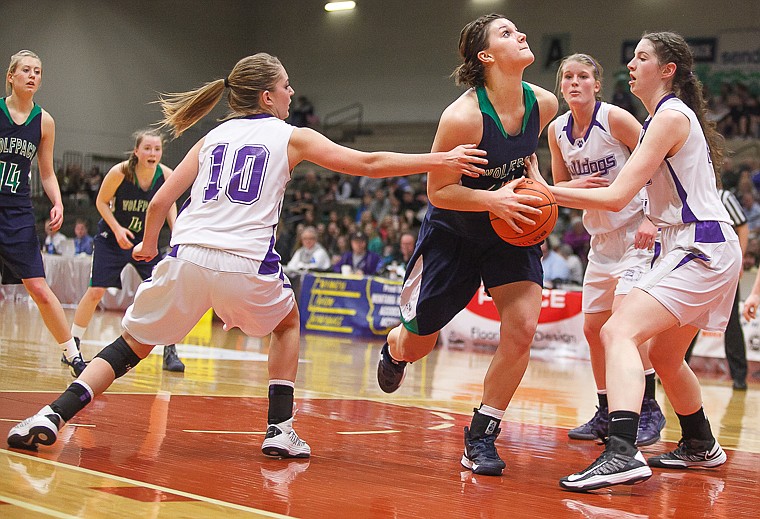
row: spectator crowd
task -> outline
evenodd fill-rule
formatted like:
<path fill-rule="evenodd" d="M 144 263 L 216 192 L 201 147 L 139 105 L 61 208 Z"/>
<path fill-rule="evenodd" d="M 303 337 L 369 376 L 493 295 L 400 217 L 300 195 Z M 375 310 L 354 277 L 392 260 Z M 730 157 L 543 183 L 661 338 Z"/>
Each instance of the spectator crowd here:
<path fill-rule="evenodd" d="M 382 275 L 393 278 L 402 277 L 416 239 L 416 235 L 427 207 L 427 201 L 424 175 L 391 179 L 374 179 L 353 177 L 336 173 L 317 173 L 316 168 L 308 168 L 296 175 L 287 192 L 281 216 L 276 247 L 289 273 L 308 270 L 340 272 L 349 274 Z"/>
<path fill-rule="evenodd" d="M 311 271 L 324 271 L 386 276 L 401 279 L 415 243 L 418 230 L 427 208 L 425 175 L 391 179 L 375 179 L 352 177 L 308 167 L 295 172 L 287 192 L 281 216 L 276 248 L 289 275 Z M 582 211 L 561 208 L 559 220 L 546 247 L 546 259 L 550 272 L 545 278 L 546 287 L 580 285 L 588 258 L 590 237 L 582 224 Z M 743 83 L 725 83 L 709 98 L 710 114 L 718 129 L 727 139 L 760 140 L 760 103 L 757 95 Z M 760 158 L 737 160 L 729 156 L 723 165 L 722 186 L 732 192 L 741 203 L 749 223 L 750 241 L 744 260 L 745 270 L 760 265 Z M 103 176 L 97 165 L 85 172 L 77 163 L 59 169 L 58 176 L 63 196 L 94 204 Z M 300 97 L 294 104 L 291 123 L 300 126 L 319 126 L 313 107 L 308 98 Z M 617 82 L 612 101 L 640 117 L 639 110 L 623 82 Z M 760 150 L 755 150 L 754 157 L 760 157 Z"/>

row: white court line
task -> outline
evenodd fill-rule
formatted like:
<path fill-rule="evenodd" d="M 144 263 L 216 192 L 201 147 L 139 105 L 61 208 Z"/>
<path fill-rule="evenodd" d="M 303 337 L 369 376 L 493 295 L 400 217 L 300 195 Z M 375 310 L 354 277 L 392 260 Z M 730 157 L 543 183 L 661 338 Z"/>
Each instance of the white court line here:
<path fill-rule="evenodd" d="M 430 411 L 431 413 L 432 414 L 437 416 L 445 420 L 454 420 L 454 417 L 446 413 L 437 411 Z"/>
<path fill-rule="evenodd" d="M 233 350 L 208 346 L 204 346 L 181 343 L 175 344 L 179 358 L 194 359 L 221 360 L 254 361 L 255 362 L 266 362 L 268 359 L 268 355 L 255 351 L 237 350 Z M 151 351 L 151 355 L 163 355 L 163 347 L 156 347 Z"/>
<path fill-rule="evenodd" d="M 268 355 L 257 351 L 239 350 L 234 350 L 209 346 L 204 346 L 195 344 L 177 343 L 176 348 L 179 357 L 186 359 L 227 360 L 231 360 L 261 362 L 267 362 Z M 85 345 L 94 345 L 97 349 L 101 349 L 109 344 L 108 342 L 86 340 L 81 343 Z M 150 355 L 163 355 L 163 346 L 157 346 L 152 349 Z M 299 359 L 299 363 L 310 363 L 311 361 L 303 359 Z"/>
<path fill-rule="evenodd" d="M 428 430 L 440 430 L 450 428 L 454 426 L 456 424 L 452 423 L 445 423 L 437 425 L 429 427 L 428 426 Z"/>
<path fill-rule="evenodd" d="M 69 519 L 75 519 L 80 516 L 76 515 L 72 515 L 60 512 L 44 507 L 22 501 L 0 494 L 0 500 L 20 508 L 58 518 Z"/>
<path fill-rule="evenodd" d="M 97 477 L 117 481 L 139 487 L 148 488 L 198 501 L 246 512 L 259 514 L 263 516 L 279 519 L 292 519 L 292 516 L 288 516 L 268 511 L 245 506 L 175 489 L 165 487 L 124 477 L 114 475 L 60 462 L 14 452 L 4 449 L 0 449 L 7 455 L 30 459 L 57 467 L 69 469 Z M 60 517 L 71 517 L 69 515 Z"/>
<path fill-rule="evenodd" d="M 255 435 L 265 435 L 265 432 L 257 431 L 234 431 L 212 430 L 182 430 L 182 432 L 193 433 L 223 434 L 232 434 Z"/>
<path fill-rule="evenodd" d="M 377 431 L 338 431 L 337 434 L 344 435 L 362 435 L 383 434 L 387 434 L 400 433 L 400 430 L 379 430 Z"/>

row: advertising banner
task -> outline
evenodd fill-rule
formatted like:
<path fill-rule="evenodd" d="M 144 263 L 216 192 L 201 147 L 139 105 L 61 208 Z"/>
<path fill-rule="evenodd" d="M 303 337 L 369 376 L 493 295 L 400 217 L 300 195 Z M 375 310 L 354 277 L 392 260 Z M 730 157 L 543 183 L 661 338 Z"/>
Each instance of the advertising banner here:
<path fill-rule="evenodd" d="M 581 311 L 581 292 L 543 289 L 541 314 L 531 350 L 531 356 L 551 358 L 566 358 L 589 359 L 588 346 L 583 333 L 583 315 Z M 463 311 L 441 330 L 440 341 L 446 346 L 456 348 L 494 348 L 498 345 L 500 324 L 496 308 L 492 300 L 481 288 Z"/>
<path fill-rule="evenodd" d="M 389 331 L 400 323 L 399 298 L 402 286 L 401 281 L 371 276 L 345 276 L 338 274 L 306 274 L 302 280 L 300 303 L 301 329 L 307 332 L 321 332 L 369 337 L 385 337 Z"/>
<path fill-rule="evenodd" d="M 402 286 L 401 281 L 371 276 L 345 276 L 338 274 L 308 274 L 303 277 L 300 304 L 301 325 L 303 332 L 318 332 L 358 337 L 384 338 L 390 330 L 400 323 L 399 300 Z M 555 290 L 543 289 L 541 312 L 531 351 L 531 356 L 549 359 L 589 359 L 588 345 L 583 333 L 582 294 L 578 291 Z M 499 340 L 500 324 L 496 308 L 492 300 L 481 287 L 469 304 L 442 329 L 439 340 L 443 346 L 457 349 L 482 348 L 497 348 Z M 725 357 L 722 333 L 700 332 L 692 355 L 721 358 Z M 760 318 L 748 323 L 742 319 L 748 360 L 760 362 Z"/>

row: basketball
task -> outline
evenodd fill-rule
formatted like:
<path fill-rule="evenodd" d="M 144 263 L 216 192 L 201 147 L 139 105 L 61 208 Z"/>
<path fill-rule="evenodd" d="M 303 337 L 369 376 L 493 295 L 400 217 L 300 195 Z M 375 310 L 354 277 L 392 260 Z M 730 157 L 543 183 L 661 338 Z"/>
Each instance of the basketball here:
<path fill-rule="evenodd" d="M 525 215 L 536 223 L 532 225 L 520 223 L 517 224 L 524 232 L 518 233 L 509 226 L 506 222 L 492 213 L 489 213 L 491 224 L 495 232 L 506 242 L 516 246 L 524 247 L 534 245 L 546 239 L 552 231 L 558 218 L 558 208 L 555 198 L 544 184 L 526 178 L 514 191 L 516 193 L 536 196 L 541 198 L 541 201 L 529 204 L 542 210 L 540 215 L 529 214 Z"/>

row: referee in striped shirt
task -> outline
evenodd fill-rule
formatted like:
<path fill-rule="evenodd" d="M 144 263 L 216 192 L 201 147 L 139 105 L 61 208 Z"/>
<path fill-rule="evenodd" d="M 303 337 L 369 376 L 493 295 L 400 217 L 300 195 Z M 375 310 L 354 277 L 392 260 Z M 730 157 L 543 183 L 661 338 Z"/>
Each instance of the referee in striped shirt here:
<path fill-rule="evenodd" d="M 738 304 L 740 297 L 738 286 L 729 320 L 724 335 L 724 341 L 725 353 L 731 376 L 733 380 L 733 389 L 742 391 L 747 389 L 746 379 L 747 375 L 746 343 L 741 325 Z M 746 252 L 749 234 L 749 226 L 744 212 L 741 205 L 732 192 L 724 189 L 719 189 L 719 195 L 732 220 L 734 228 L 739 238 L 742 255 Z M 686 354 L 686 361 L 690 359 L 692 350 L 696 340 L 696 336 Z"/>

